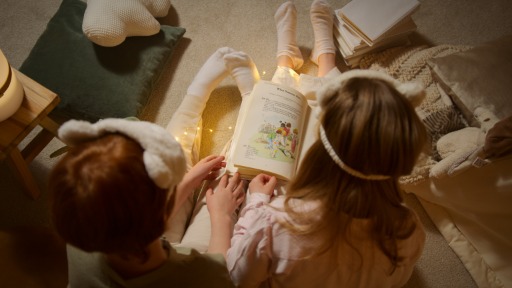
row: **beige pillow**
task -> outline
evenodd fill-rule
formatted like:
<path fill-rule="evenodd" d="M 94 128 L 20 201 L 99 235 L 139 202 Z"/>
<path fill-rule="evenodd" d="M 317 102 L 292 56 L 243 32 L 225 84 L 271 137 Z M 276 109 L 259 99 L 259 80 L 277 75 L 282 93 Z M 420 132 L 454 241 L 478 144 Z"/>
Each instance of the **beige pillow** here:
<path fill-rule="evenodd" d="M 508 35 L 495 40 L 481 45 L 467 51 L 456 53 L 444 57 L 429 59 L 428 64 L 432 71 L 432 75 L 439 83 L 443 89 L 451 98 L 455 104 L 461 111 L 465 118 L 471 126 L 480 126 L 473 116 L 473 111 L 479 106 L 487 108 L 493 112 L 499 119 L 503 119 L 512 114 L 512 35 Z"/>

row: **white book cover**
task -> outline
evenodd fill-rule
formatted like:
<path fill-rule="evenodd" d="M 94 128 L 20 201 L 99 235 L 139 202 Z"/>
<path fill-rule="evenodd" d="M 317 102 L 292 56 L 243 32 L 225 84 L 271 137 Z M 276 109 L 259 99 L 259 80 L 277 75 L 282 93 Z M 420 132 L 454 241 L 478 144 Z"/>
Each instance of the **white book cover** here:
<path fill-rule="evenodd" d="M 378 38 L 371 42 L 369 42 L 362 37 L 359 32 L 350 26 L 345 24 L 344 27 L 351 33 L 358 36 L 362 40 L 364 45 L 360 45 L 359 48 L 363 48 L 369 46 L 371 47 L 387 41 L 391 38 L 395 38 L 402 37 L 409 35 L 411 32 L 415 31 L 417 27 L 411 17 L 407 17 L 402 20 L 384 34 Z M 354 50 L 358 50 L 355 47 Z"/>
<path fill-rule="evenodd" d="M 420 3 L 416 0 L 353 0 L 340 9 L 341 18 L 345 21 L 345 23 L 358 32 L 369 45 L 393 27 L 403 19 L 410 15 L 419 7 Z"/>
<path fill-rule="evenodd" d="M 415 23 L 412 18 L 412 17 L 408 16 L 395 25 L 392 29 L 389 30 L 373 42 L 375 43 L 384 40 L 391 37 L 400 35 L 407 34 L 416 30 L 417 28 L 416 24 Z"/>

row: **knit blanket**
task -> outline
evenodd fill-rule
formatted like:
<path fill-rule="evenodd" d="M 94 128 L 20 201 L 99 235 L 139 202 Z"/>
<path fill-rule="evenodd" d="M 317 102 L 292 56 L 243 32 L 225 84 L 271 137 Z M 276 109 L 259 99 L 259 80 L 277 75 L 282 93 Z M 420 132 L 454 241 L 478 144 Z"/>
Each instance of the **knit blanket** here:
<path fill-rule="evenodd" d="M 436 149 L 436 143 L 439 138 L 446 134 L 463 128 L 468 126 L 461 114 L 448 97 L 443 92 L 432 77 L 431 71 L 428 65 L 428 60 L 433 58 L 447 56 L 454 53 L 465 51 L 471 48 L 470 46 L 439 45 L 434 47 L 422 46 L 404 46 L 392 48 L 379 52 L 366 55 L 361 59 L 360 68 L 365 69 L 380 70 L 403 82 L 410 81 L 418 81 L 424 85 L 426 93 L 426 97 L 420 106 L 415 109 L 426 126 L 431 138 L 429 151 L 426 151 L 421 154 L 411 174 L 403 177 L 399 180 L 403 184 L 416 184 L 428 179 L 430 168 L 441 160 Z"/>

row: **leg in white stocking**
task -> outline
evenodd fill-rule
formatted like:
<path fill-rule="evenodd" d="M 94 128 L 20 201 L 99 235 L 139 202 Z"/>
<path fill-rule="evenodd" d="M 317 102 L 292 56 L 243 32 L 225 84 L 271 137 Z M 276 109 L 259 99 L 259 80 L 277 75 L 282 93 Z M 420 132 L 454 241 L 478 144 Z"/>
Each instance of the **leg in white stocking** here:
<path fill-rule="evenodd" d="M 314 47 L 311 55 L 311 59 L 314 63 L 319 64 L 319 56 L 323 54 L 331 54 L 335 55 L 336 51 L 333 40 L 333 11 L 331 7 L 326 0 L 316 0 L 311 4 L 310 17 L 313 28 L 315 40 Z"/>
<path fill-rule="evenodd" d="M 304 61 L 300 50 L 297 44 L 296 37 L 297 12 L 293 2 L 289 1 L 282 4 L 277 10 L 274 16 L 277 32 L 277 58 L 284 56 L 290 57 L 294 67 L 289 67 L 297 70 L 302 66 Z"/>
<path fill-rule="evenodd" d="M 234 51 L 233 49 L 226 47 L 222 47 L 212 54 L 201 68 L 188 88 L 187 93 L 181 104 L 167 125 L 167 129 L 181 144 L 187 159 L 187 164 L 189 169 L 198 161 L 201 132 L 200 126 L 202 114 L 211 93 L 217 86 L 229 73 L 226 67 L 223 59 L 224 55 Z M 179 243 L 186 229 L 185 225 L 190 217 L 194 205 L 192 197 L 189 197 L 173 218 L 168 221 L 165 235 L 171 243 Z"/>
<path fill-rule="evenodd" d="M 190 169 L 198 160 L 198 148 L 194 145 L 200 135 L 200 131 L 201 117 L 211 93 L 224 78 L 229 74 L 224 63 L 224 55 L 234 51 L 232 48 L 222 47 L 212 54 L 201 68 L 188 88 L 187 93 L 179 107 L 171 119 L 167 126 L 167 130 L 180 142 L 187 158 L 187 163 Z"/>

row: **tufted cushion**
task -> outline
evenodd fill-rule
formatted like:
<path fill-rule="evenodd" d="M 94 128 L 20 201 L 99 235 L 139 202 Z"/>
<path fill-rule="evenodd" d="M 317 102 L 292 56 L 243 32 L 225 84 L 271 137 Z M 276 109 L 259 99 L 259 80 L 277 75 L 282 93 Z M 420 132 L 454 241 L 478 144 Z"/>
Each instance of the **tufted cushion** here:
<path fill-rule="evenodd" d="M 162 17 L 166 16 L 171 5 L 170 0 L 88 0 L 82 27 L 84 34 L 93 42 L 101 46 L 110 47 L 121 44 L 128 36 L 147 36 L 157 34 L 160 30 L 160 24 L 154 17 Z"/>
<path fill-rule="evenodd" d="M 93 122 L 103 118 L 123 118 L 137 115 L 141 112 L 175 47 L 185 32 L 184 28 L 162 25 L 161 29 L 156 35 L 145 37 L 130 37 L 123 43 L 115 47 L 101 47 L 88 40 L 83 33 L 81 27 L 86 4 L 79 0 L 64 0 L 56 13 L 49 22 L 45 30 L 38 40 L 27 58 L 20 67 L 20 71 L 59 95 L 62 100 L 50 116 L 60 122 L 71 118 L 85 120 Z"/>

